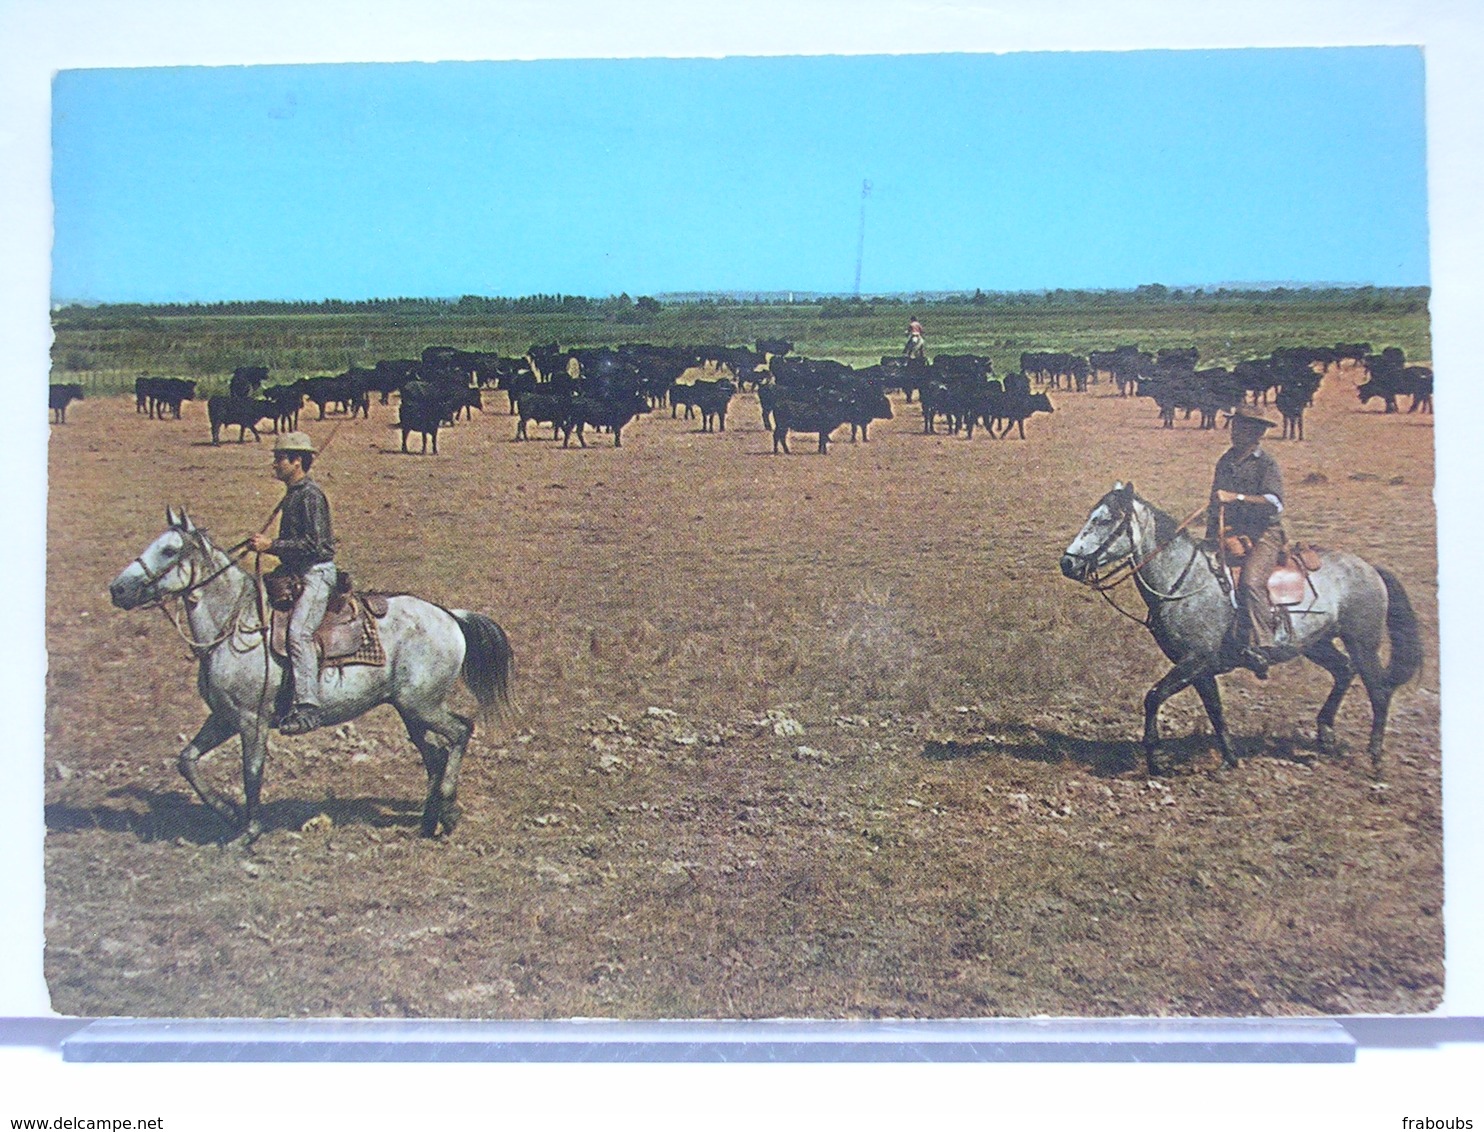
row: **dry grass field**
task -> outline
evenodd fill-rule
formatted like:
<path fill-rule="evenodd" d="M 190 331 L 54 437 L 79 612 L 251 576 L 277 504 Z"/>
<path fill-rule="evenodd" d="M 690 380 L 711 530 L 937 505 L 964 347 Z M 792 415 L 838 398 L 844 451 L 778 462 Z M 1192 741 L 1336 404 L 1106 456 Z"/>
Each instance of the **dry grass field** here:
<path fill-rule="evenodd" d="M 478 731 L 463 768 L 463 824 L 445 841 L 418 838 L 422 766 L 390 708 L 343 727 L 271 743 L 264 834 L 251 853 L 219 845 L 223 829 L 176 774 L 174 754 L 205 717 L 188 648 L 161 614 L 112 609 L 105 586 L 162 528 L 166 504 L 182 504 L 224 544 L 260 527 L 282 490 L 269 473 L 269 442 L 210 446 L 203 404 L 188 404 L 182 422 L 138 418 L 131 398 L 87 399 L 51 430 L 47 621 L 47 973 L 56 1010 L 83 1015 L 719 1018 L 1328 1014 L 1429 1011 L 1441 1000 L 1443 955 L 1436 565 L 1431 418 L 1360 408 L 1352 372 L 1330 370 L 1301 442 L 1269 440 L 1288 480 L 1289 536 L 1358 552 L 1398 573 L 1418 610 L 1429 663 L 1395 699 L 1381 782 L 1363 754 L 1370 709 L 1357 687 L 1339 716 L 1351 757 L 1320 758 L 1309 744 L 1328 677 L 1306 662 L 1221 680 L 1242 764 L 1223 772 L 1194 692 L 1181 693 L 1163 714 L 1174 767 L 1151 781 L 1136 745 L 1143 693 L 1167 668 L 1149 634 L 1057 571 L 1059 554 L 1116 477 L 1181 518 L 1202 502 L 1226 433 L 1161 427 L 1151 401 L 1064 392 L 1022 441 L 923 435 L 920 414 L 900 398 L 866 443 L 774 456 L 751 393 L 737 397 L 723 434 L 659 411 L 584 450 L 542 438 L 518 444 L 501 396 L 441 437 L 439 457 L 401 455 L 393 405 L 341 425 L 315 474 L 331 496 L 343 564 L 366 586 L 490 613 L 513 641 L 522 714 L 513 728 Z M 220 787 L 241 790 L 235 742 L 204 764 Z M 305 425 L 324 444 L 334 424 Z"/>

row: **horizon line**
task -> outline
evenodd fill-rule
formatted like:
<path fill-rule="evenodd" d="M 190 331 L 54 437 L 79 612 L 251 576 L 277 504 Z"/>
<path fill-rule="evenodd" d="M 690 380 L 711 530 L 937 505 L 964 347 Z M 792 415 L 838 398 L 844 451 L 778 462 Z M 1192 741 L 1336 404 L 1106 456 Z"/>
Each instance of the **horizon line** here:
<path fill-rule="evenodd" d="M 203 299 L 111 299 L 53 298 L 49 308 L 54 312 L 75 307 L 92 308 L 115 306 L 224 306 L 236 304 L 359 304 L 405 302 L 455 305 L 464 300 L 506 302 L 540 299 L 578 299 L 601 304 L 628 298 L 631 304 L 642 298 L 678 305 L 714 299 L 742 302 L 815 302 L 832 298 L 865 305 L 877 300 L 930 301 L 981 295 L 992 298 L 1058 294 L 1133 295 L 1161 290 L 1171 296 L 1237 294 L 1267 294 L 1282 291 L 1431 291 L 1430 283 L 1413 284 L 1291 280 L 1176 284 L 1147 283 L 1123 287 L 1099 286 L 1067 286 L 1008 289 L 965 288 L 915 289 L 857 293 L 852 290 L 830 291 L 781 288 L 773 289 L 729 288 L 658 291 L 630 296 L 627 291 L 600 295 L 558 291 L 517 294 L 389 295 L 355 297 L 267 297 Z"/>

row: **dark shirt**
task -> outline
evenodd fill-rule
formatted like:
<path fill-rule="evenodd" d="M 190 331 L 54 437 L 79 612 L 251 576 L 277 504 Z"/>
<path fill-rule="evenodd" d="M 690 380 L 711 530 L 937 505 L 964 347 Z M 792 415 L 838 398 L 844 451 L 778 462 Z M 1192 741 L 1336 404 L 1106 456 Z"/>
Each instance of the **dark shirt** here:
<path fill-rule="evenodd" d="M 1212 487 L 1212 506 L 1208 514 L 1207 539 L 1218 537 L 1216 491 L 1221 490 L 1239 493 L 1251 497 L 1274 496 L 1281 506 L 1283 499 L 1283 486 L 1281 472 L 1275 459 L 1260 447 L 1247 457 L 1239 457 L 1235 449 L 1229 449 L 1217 462 Z M 1266 531 L 1278 525 L 1280 512 L 1267 501 L 1255 502 L 1234 502 L 1225 505 L 1225 529 L 1228 534 L 1244 535 L 1256 539 Z"/>
<path fill-rule="evenodd" d="M 328 500 L 318 485 L 307 477 L 287 489 L 281 513 L 278 537 L 273 542 L 271 552 L 279 558 L 288 569 L 301 573 L 316 564 L 333 561 L 334 545 Z"/>

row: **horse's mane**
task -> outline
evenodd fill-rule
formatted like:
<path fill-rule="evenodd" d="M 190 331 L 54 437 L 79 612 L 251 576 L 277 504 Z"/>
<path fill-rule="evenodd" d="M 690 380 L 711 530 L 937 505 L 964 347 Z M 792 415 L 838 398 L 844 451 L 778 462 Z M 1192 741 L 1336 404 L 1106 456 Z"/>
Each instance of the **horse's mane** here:
<path fill-rule="evenodd" d="M 1155 537 L 1157 545 L 1166 546 L 1184 533 L 1178 520 L 1135 492 L 1134 499 L 1140 503 L 1155 517 Z"/>
<path fill-rule="evenodd" d="M 226 548 L 219 546 L 211 539 L 209 528 L 193 523 L 188 528 L 180 525 L 174 525 L 174 529 L 185 535 L 194 537 L 209 559 L 217 555 L 225 557 L 231 567 L 244 573 L 251 574 L 242 564 L 240 558 L 236 557 Z"/>
<path fill-rule="evenodd" d="M 1151 504 L 1146 499 L 1146 504 L 1154 515 L 1156 523 L 1156 538 L 1162 546 L 1172 541 L 1181 533 L 1178 521 L 1174 517 Z"/>

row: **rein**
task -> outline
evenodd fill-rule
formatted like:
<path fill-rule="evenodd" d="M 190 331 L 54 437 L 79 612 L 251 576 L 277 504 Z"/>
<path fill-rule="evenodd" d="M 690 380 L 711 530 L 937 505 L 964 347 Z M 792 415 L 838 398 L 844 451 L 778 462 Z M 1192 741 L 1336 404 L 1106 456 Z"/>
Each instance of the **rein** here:
<path fill-rule="evenodd" d="M 251 627 L 242 627 L 243 604 L 240 600 L 228 617 L 226 630 L 210 641 L 197 640 L 183 621 L 182 616 L 169 610 L 165 603 L 171 597 L 179 598 L 183 607 L 189 609 L 199 602 L 196 594 L 236 565 L 247 545 L 246 539 L 222 552 L 227 556 L 225 563 L 200 580 L 196 576 L 197 556 L 208 556 L 210 548 L 203 535 L 195 532 L 190 560 L 191 579 L 186 586 L 174 593 L 157 597 L 152 604 L 157 605 L 175 628 L 182 640 L 194 651 L 203 655 L 240 633 L 261 634 L 267 631 L 266 619 L 259 615 L 259 625 Z M 140 558 L 135 558 L 146 574 L 146 584 L 151 586 L 175 566 L 152 574 Z"/>
<path fill-rule="evenodd" d="M 244 540 L 223 551 L 228 557 L 227 562 L 205 578 L 198 581 L 195 577 L 195 562 L 193 557 L 191 564 L 192 574 L 191 581 L 182 589 L 171 594 L 157 596 L 150 604 L 161 604 L 170 597 L 188 598 L 223 574 L 235 564 L 235 558 L 242 557 L 248 541 Z M 150 571 L 140 555 L 134 561 L 145 575 L 144 586 L 151 587 L 176 567 L 174 562 L 157 572 Z M 202 551 L 206 550 L 206 545 L 198 536 L 196 550 Z"/>
<path fill-rule="evenodd" d="M 1129 556 L 1114 564 L 1107 574 L 1098 574 L 1094 565 L 1088 584 L 1115 610 L 1129 619 L 1148 627 L 1151 612 L 1147 610 L 1142 618 L 1128 612 L 1112 596 L 1112 591 L 1131 579 L 1135 580 L 1140 589 L 1163 601 L 1180 600 L 1191 595 L 1178 592 L 1200 554 L 1200 547 L 1193 542 L 1191 556 L 1177 578 L 1170 593 L 1164 593 L 1154 588 L 1139 575 L 1143 568 L 1165 550 L 1174 544 L 1175 538 L 1159 544 L 1141 557 L 1136 558 L 1133 552 L 1133 510 L 1130 506 L 1108 537 L 1085 557 L 1093 561 L 1122 534 L 1128 532 L 1131 550 Z M 1175 535 L 1183 533 L 1188 526 L 1207 511 L 1209 505 L 1202 505 L 1183 520 L 1176 528 Z"/>

